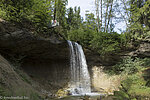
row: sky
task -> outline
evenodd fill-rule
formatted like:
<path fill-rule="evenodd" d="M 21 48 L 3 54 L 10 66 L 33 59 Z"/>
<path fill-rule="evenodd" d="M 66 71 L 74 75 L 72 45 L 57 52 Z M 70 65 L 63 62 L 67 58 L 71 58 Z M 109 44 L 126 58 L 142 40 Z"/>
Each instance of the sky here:
<path fill-rule="evenodd" d="M 81 16 L 85 19 L 86 10 L 89 10 L 90 13 L 95 13 L 93 14 L 97 13 L 95 11 L 95 5 L 94 1 L 96 0 L 68 0 L 68 6 L 66 7 L 75 7 L 75 6 L 79 7 L 80 5 L 81 11 Z M 117 23 L 114 30 L 119 33 L 121 32 L 118 30 L 119 28 L 125 30 L 126 27 L 125 22 L 119 22 L 121 23 Z"/>
<path fill-rule="evenodd" d="M 94 0 L 68 0 L 68 7 L 75 7 L 75 6 L 79 7 L 80 5 L 81 11 L 81 15 L 85 20 L 85 16 L 86 10 L 88 10 L 93 13 L 95 13 L 94 9 L 95 11 L 94 4 Z"/>

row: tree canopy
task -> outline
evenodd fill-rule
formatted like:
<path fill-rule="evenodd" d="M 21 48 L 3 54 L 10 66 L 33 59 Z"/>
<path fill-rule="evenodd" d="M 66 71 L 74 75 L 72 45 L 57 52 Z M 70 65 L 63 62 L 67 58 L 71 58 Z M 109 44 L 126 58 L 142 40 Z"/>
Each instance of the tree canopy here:
<path fill-rule="evenodd" d="M 6 20 L 14 22 L 21 23 L 24 25 L 25 23 L 29 24 L 33 27 L 34 27 L 36 31 L 39 31 L 36 33 L 44 33 L 45 31 L 49 34 L 53 31 L 59 32 L 61 34 L 67 39 L 77 42 L 78 42 L 87 48 L 88 48 L 97 52 L 103 55 L 113 53 L 122 49 L 126 47 L 129 42 L 134 41 L 140 39 L 146 39 L 150 37 L 150 1 L 148 0 L 95 0 L 96 11 L 96 15 L 90 12 L 91 11 L 86 11 L 86 17 L 84 20 L 80 14 L 81 10 L 80 7 L 73 7 L 67 8 L 68 0 L 12 0 L 1 0 L 0 3 L 0 17 L 4 18 Z M 114 29 L 116 23 L 120 22 L 118 21 L 125 21 L 127 27 L 125 32 L 123 30 L 121 34 L 116 33 Z M 55 19 L 61 24 L 56 28 L 48 28 L 51 24 L 51 20 L 55 20 Z"/>

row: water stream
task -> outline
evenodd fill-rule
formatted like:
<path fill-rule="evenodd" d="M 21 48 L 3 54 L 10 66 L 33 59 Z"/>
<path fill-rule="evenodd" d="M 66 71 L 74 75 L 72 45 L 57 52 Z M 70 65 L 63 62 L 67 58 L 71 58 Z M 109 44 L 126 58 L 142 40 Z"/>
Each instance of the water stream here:
<path fill-rule="evenodd" d="M 69 46 L 70 50 L 70 64 L 71 76 L 70 87 L 70 91 L 73 95 L 80 94 L 84 94 L 82 95 L 89 93 L 91 93 L 91 87 L 90 76 L 88 70 L 86 61 L 85 56 L 83 51 L 82 46 L 75 42 L 68 41 Z"/>

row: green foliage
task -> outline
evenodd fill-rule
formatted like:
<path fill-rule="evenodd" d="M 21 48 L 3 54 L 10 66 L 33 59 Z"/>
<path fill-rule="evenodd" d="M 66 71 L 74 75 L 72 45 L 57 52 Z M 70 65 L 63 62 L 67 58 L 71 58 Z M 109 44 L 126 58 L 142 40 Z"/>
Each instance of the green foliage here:
<path fill-rule="evenodd" d="M 125 58 L 120 62 L 112 67 L 113 70 L 112 71 L 111 69 L 112 73 L 121 74 L 133 74 L 145 69 L 145 68 L 150 66 L 150 59 L 148 58 L 141 59 L 137 58 L 126 57 L 128 58 Z"/>
<path fill-rule="evenodd" d="M 3 8 L 0 8 L 0 17 L 7 19 L 5 18 L 6 16 L 6 12 L 1 9 Z"/>
<path fill-rule="evenodd" d="M 114 96 L 113 100 L 129 100 L 129 96 L 123 91 L 115 91 L 114 93 L 115 97 Z"/>
<path fill-rule="evenodd" d="M 68 2 L 68 0 L 55 0 L 56 4 L 56 9 L 55 7 L 56 11 L 56 18 L 62 27 L 65 29 L 67 25 L 66 20 L 66 10 L 67 12 L 66 6 Z"/>
<path fill-rule="evenodd" d="M 143 61 L 142 65 L 146 67 L 150 67 L 150 58 L 144 58 Z"/>
<path fill-rule="evenodd" d="M 85 47 L 90 49 L 104 56 L 105 55 L 107 55 L 118 52 L 123 47 L 125 47 L 127 42 L 126 35 L 124 34 L 118 34 L 115 32 L 108 33 L 106 32 L 101 32 L 103 31 L 98 32 L 96 20 L 93 13 L 88 13 L 88 10 L 86 13 L 86 17 L 85 21 L 82 22 L 81 17 L 79 15 L 80 9 L 78 8 L 77 10 L 76 7 L 73 11 L 73 8 L 69 8 L 68 11 L 68 17 L 67 21 L 69 25 L 68 38 L 68 39 L 73 41 L 78 42 Z"/>
<path fill-rule="evenodd" d="M 137 73 L 132 75 L 127 76 L 127 78 L 121 82 L 122 86 L 122 89 L 120 89 L 127 93 L 129 97 L 133 99 L 136 98 L 139 100 L 140 98 L 144 98 L 148 97 L 149 99 L 150 95 L 149 97 L 150 92 L 150 88 L 146 86 L 146 82 L 142 76 L 142 74 L 141 73 Z"/>
<path fill-rule="evenodd" d="M 149 31 L 147 32 L 142 36 L 146 39 L 149 39 L 150 37 L 150 31 Z"/>
<path fill-rule="evenodd" d="M 16 0 L 2 0 L 0 4 L 1 7 L 0 12 L 3 12 L 0 15 L 0 17 L 4 18 L 6 20 L 10 21 L 24 23 L 22 24 L 29 22 L 33 23 L 36 28 L 40 30 L 39 28 L 41 28 L 41 29 L 46 26 L 47 26 L 47 25 L 50 21 L 52 19 L 51 16 L 51 10 L 48 9 L 51 7 L 51 0 L 18 0 L 20 1 Z"/>
<path fill-rule="evenodd" d="M 130 57 L 126 57 L 128 58 L 123 59 L 120 63 L 115 65 L 114 67 L 113 65 L 113 71 L 118 74 L 124 73 L 125 74 L 132 74 L 138 72 L 139 68 L 140 69 L 143 62 L 139 59 L 138 58 L 134 59 Z"/>
<path fill-rule="evenodd" d="M 81 20 L 80 11 L 80 7 L 77 8 L 76 6 L 74 9 L 70 7 L 67 12 L 68 17 L 67 20 L 68 28 L 69 30 L 74 29 L 72 30 L 77 29 L 79 29 L 81 24 Z"/>
<path fill-rule="evenodd" d="M 93 13 L 86 13 L 86 17 L 85 21 L 83 21 L 80 15 L 80 7 L 70 8 L 67 11 L 66 6 L 68 1 L 66 0 L 18 0 L 20 1 L 14 0 L 2 0 L 2 2 L 0 2 L 0 7 L 1 5 L 0 12 L 1 12 L 0 17 L 1 17 L 10 21 L 19 22 L 23 24 L 28 23 L 28 24 L 32 24 L 36 30 L 36 31 L 41 32 L 50 31 L 47 26 L 51 23 L 50 22 L 53 18 L 55 16 L 57 21 L 60 23 L 60 27 L 53 30 L 51 28 L 51 31 L 56 31 L 56 32 L 61 34 L 68 39 L 74 41 L 78 42 L 82 45 L 86 47 L 90 48 L 99 53 L 103 55 L 108 54 L 115 53 L 113 52 L 119 51 L 120 47 L 123 46 L 124 40 L 124 35 L 120 35 L 116 33 L 111 33 L 98 32 L 96 20 Z"/>
<path fill-rule="evenodd" d="M 34 10 L 29 13 L 29 16 L 26 17 L 33 22 L 34 24 L 35 22 L 35 25 L 39 27 L 46 26 L 47 26 L 47 25 L 50 21 L 52 19 L 51 16 L 51 10 L 48 9 L 51 7 L 51 4 L 49 0 L 34 0 L 34 5 L 33 5 L 31 10 Z"/>
<path fill-rule="evenodd" d="M 72 31 L 68 32 L 68 36 L 69 40 L 71 40 L 77 42 L 78 42 L 82 45 L 86 47 L 89 47 L 90 46 L 90 42 L 93 38 L 94 31 L 92 30 L 91 30 L 78 29 L 74 30 L 70 30 Z"/>
<path fill-rule="evenodd" d="M 2 0 L 0 4 L 1 8 L 1 10 L 5 12 L 6 14 L 7 19 L 15 21 L 21 21 L 22 18 L 26 16 L 26 14 L 31 7 L 30 8 L 30 4 L 32 7 L 33 1 L 34 0 L 25 0 L 27 1 L 23 0 L 18 0 L 20 1 L 14 0 Z"/>
<path fill-rule="evenodd" d="M 104 55 L 114 53 L 120 50 L 120 46 L 121 40 L 120 35 L 116 33 L 110 33 L 100 32 L 96 34 L 94 34 L 94 37 L 92 41 L 91 42 L 91 47 L 96 50 L 101 54 Z"/>
<path fill-rule="evenodd" d="M 118 75 L 119 72 L 121 75 L 126 75 L 125 79 L 121 81 L 121 83 L 120 92 L 119 90 L 116 94 L 115 92 L 115 96 L 114 100 L 123 100 L 120 98 L 128 98 L 125 100 L 145 100 L 145 98 L 150 98 L 149 93 L 150 95 L 150 87 L 147 86 L 147 79 L 146 81 L 144 77 L 143 77 L 145 73 L 145 71 L 149 66 L 150 62 L 149 64 L 150 59 L 148 58 L 141 59 L 137 58 L 134 59 L 130 57 L 129 57 L 125 59 L 124 58 L 122 62 L 118 64 L 113 67 L 113 71 L 114 69 Z"/>
<path fill-rule="evenodd" d="M 90 29 L 97 32 L 98 29 L 97 28 L 96 20 L 94 14 L 92 13 L 87 13 L 85 14 L 86 18 L 85 21 L 83 23 L 83 28 L 88 29 Z M 87 12 L 88 12 L 88 11 L 87 10 Z"/>
<path fill-rule="evenodd" d="M 137 39 L 143 39 L 148 37 L 150 36 L 146 33 L 149 33 L 150 27 L 150 18 L 149 20 L 150 12 L 150 6 L 149 8 L 150 4 L 150 1 L 149 0 L 145 1 L 141 0 L 132 1 L 134 0 L 129 0 L 130 2 L 130 9 L 127 9 L 131 12 L 130 15 L 130 22 L 131 24 L 129 28 L 131 33 L 132 33 L 132 38 Z"/>

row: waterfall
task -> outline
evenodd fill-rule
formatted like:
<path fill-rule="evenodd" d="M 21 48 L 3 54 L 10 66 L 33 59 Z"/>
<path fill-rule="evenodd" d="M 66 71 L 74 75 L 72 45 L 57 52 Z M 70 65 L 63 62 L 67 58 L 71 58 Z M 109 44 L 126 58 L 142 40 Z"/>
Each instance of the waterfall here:
<path fill-rule="evenodd" d="M 70 86 L 70 90 L 72 94 L 83 94 L 90 93 L 91 91 L 91 87 L 90 78 L 88 70 L 86 61 L 85 56 L 83 51 L 82 46 L 75 42 L 68 41 L 69 46 L 70 50 L 70 63 L 71 77 Z"/>

